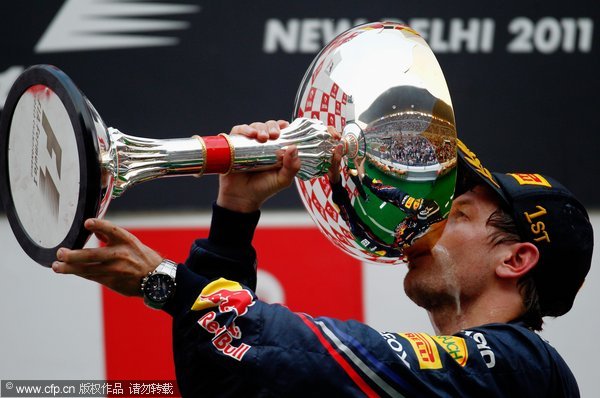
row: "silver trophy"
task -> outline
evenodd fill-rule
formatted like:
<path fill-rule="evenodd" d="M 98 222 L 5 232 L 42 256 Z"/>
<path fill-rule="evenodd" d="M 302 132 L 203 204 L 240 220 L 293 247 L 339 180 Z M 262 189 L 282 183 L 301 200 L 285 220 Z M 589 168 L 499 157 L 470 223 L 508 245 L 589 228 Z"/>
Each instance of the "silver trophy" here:
<path fill-rule="evenodd" d="M 12 229 L 25 252 L 39 264 L 50 266 L 59 247 L 82 248 L 91 234 L 82 226 L 86 218 L 104 216 L 111 200 L 137 183 L 163 177 L 262 171 L 281 167 L 281 154 L 288 145 L 296 145 L 302 163 L 297 184 L 304 203 L 319 227 L 334 243 L 353 256 L 368 261 L 390 263 L 402 261 L 404 249 L 447 215 L 455 181 L 456 137 L 453 112 L 446 84 L 436 59 L 423 39 L 411 29 L 394 23 L 377 23 L 359 26 L 341 34 L 319 53 L 306 73 L 297 95 L 293 123 L 281 132 L 280 138 L 262 144 L 242 136 L 222 135 L 159 140 L 132 136 L 106 126 L 93 106 L 65 73 L 53 66 L 39 65 L 27 69 L 15 82 L 7 98 L 0 122 L 0 192 Z M 332 127 L 341 134 L 345 157 L 334 182 L 327 178 L 333 148 L 341 141 L 332 134 Z"/>

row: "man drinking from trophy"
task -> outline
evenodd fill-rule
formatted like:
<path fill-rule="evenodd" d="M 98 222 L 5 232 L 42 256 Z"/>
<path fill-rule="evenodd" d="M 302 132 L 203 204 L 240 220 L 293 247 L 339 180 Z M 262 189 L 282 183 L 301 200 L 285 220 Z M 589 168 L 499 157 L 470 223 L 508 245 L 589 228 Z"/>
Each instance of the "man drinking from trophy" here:
<path fill-rule="evenodd" d="M 558 316 L 568 312 L 590 266 L 593 238 L 587 213 L 571 193 L 553 179 L 536 174 L 491 174 L 462 143 L 459 148 L 457 193 L 448 218 L 406 249 L 408 272 L 403 283 L 406 295 L 429 313 L 436 335 L 417 332 L 379 332 L 364 324 L 292 312 L 284 306 L 264 303 L 256 298 L 256 257 L 251 243 L 262 205 L 269 197 L 290 185 L 301 164 L 295 147 L 289 146 L 283 154 L 281 169 L 221 176 L 209 237 L 195 241 L 185 264 L 174 264 L 124 230 L 106 220 L 90 219 L 84 224 L 107 246 L 80 250 L 60 249 L 51 268 L 57 273 L 80 275 L 128 296 L 143 296 L 148 306 L 168 312 L 173 318 L 174 359 L 179 386 L 183 396 L 368 396 L 573 397 L 580 395 L 573 375 L 557 351 L 534 332 L 542 328 L 542 316 Z M 233 127 L 230 135 L 243 135 L 261 142 L 276 138 L 286 123 L 273 121 Z M 333 165 L 340 162 L 341 148 L 334 150 Z M 535 178 L 538 184 L 523 183 Z"/>

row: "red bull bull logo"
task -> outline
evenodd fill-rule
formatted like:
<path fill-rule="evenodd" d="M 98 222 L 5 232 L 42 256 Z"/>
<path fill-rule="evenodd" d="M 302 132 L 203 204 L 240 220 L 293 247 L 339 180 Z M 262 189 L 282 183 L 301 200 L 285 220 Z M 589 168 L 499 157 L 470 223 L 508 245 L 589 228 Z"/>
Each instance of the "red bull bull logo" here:
<path fill-rule="evenodd" d="M 221 289 L 214 293 L 200 296 L 201 300 L 217 305 L 220 312 L 227 312 L 234 311 L 239 316 L 245 315 L 249 306 L 253 305 L 254 303 L 252 295 L 245 289 L 234 291 L 226 289 Z"/>
<path fill-rule="evenodd" d="M 254 299 L 250 291 L 244 288 L 237 282 L 227 280 L 223 278 L 219 279 L 208 284 L 202 291 L 192 306 L 192 310 L 198 311 L 214 307 L 218 307 L 219 311 L 223 313 L 228 312 L 235 312 L 237 316 L 242 316 L 246 314 L 248 308 L 254 304 Z"/>
<path fill-rule="evenodd" d="M 198 320 L 198 324 L 209 333 L 215 336 L 212 340 L 212 344 L 218 351 L 239 361 L 251 347 L 243 342 L 237 346 L 233 345 L 234 340 L 238 340 L 242 337 L 242 333 L 239 327 L 235 323 L 235 319 L 246 314 L 249 308 L 255 303 L 254 298 L 250 291 L 242 287 L 239 283 L 221 278 L 210 283 L 204 288 L 192 307 L 192 310 L 202 310 L 216 307 L 218 311 L 210 311 L 205 314 Z M 231 313 L 235 316 L 224 317 L 225 321 L 222 325 L 217 319 L 218 315 Z"/>

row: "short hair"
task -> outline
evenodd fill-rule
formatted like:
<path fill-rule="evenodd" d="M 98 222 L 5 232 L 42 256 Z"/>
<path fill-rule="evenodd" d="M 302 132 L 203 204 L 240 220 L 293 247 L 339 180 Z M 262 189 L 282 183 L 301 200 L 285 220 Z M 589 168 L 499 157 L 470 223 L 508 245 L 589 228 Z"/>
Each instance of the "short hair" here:
<path fill-rule="evenodd" d="M 529 271 L 518 280 L 517 285 L 525 308 L 525 312 L 519 319 L 525 323 L 530 328 L 537 331 L 541 331 L 543 327 L 542 313 L 539 301 L 539 297 L 535 280 L 531 271 Z M 485 224 L 494 228 L 494 231 L 490 233 L 489 238 L 493 246 L 496 246 L 504 243 L 519 242 L 523 241 L 518 232 L 518 228 L 514 219 L 509 212 L 500 207 L 492 213 Z"/>

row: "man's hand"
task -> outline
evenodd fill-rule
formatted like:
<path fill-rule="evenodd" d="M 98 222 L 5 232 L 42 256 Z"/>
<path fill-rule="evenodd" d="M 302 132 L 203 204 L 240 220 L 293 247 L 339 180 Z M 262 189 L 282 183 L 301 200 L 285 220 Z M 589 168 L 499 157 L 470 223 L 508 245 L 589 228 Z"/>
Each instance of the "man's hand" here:
<path fill-rule="evenodd" d="M 361 182 L 365 175 L 365 164 L 366 156 L 364 157 L 359 159 L 355 159 L 355 163 L 357 168 L 358 176 L 361 180 Z"/>
<path fill-rule="evenodd" d="M 143 244 L 132 234 L 108 221 L 99 219 L 87 219 L 84 226 L 96 235 L 99 239 L 105 243 L 106 247 L 71 250 L 64 248 L 60 248 L 57 253 L 57 261 L 53 263 L 52 268 L 56 273 L 69 274 L 74 274 L 84 278 L 98 282 L 126 296 L 141 296 L 141 279 L 156 269 L 163 258 L 156 252 Z"/>
<path fill-rule="evenodd" d="M 277 156 L 282 156 L 282 165 L 281 169 L 252 173 L 235 173 L 220 176 L 220 183 L 217 204 L 230 210 L 241 212 L 252 212 L 257 210 L 268 198 L 287 187 L 292 183 L 294 177 L 300 168 L 300 160 L 295 146 L 291 146 Z M 265 123 L 256 122 L 249 125 L 239 125 L 232 128 L 230 135 L 243 135 L 262 143 L 279 138 L 280 129 L 287 127 L 289 123 L 283 120 L 275 121 L 271 120 Z"/>
<path fill-rule="evenodd" d="M 343 144 L 338 144 L 334 149 L 331 160 L 330 165 L 328 172 L 328 177 L 331 184 L 335 184 L 340 181 L 341 165 L 342 156 L 343 150 Z"/>

